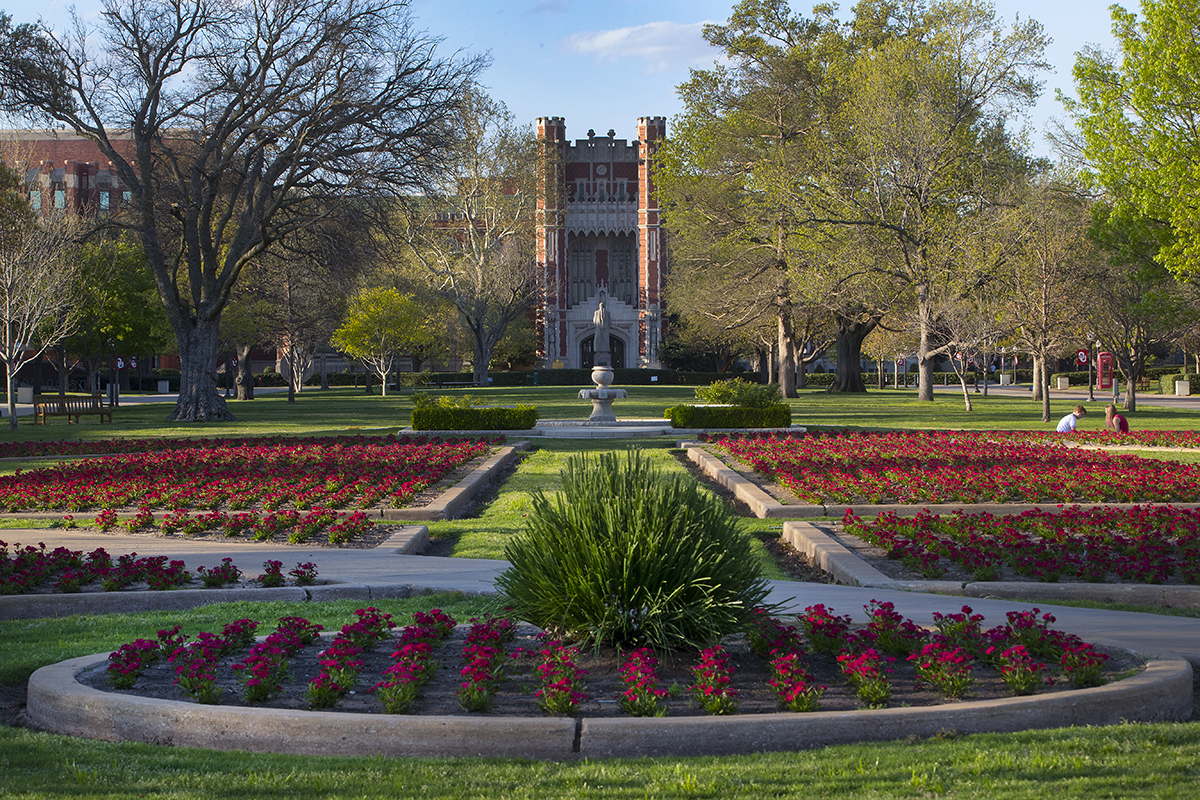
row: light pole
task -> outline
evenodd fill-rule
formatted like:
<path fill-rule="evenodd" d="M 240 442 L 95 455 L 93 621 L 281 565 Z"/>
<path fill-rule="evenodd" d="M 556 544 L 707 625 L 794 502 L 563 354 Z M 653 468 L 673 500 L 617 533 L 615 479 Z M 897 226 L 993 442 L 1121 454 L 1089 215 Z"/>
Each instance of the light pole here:
<path fill-rule="evenodd" d="M 1094 398 L 1093 391 L 1094 387 L 1093 374 L 1093 364 L 1095 340 L 1095 332 L 1087 332 L 1088 348 L 1088 402 L 1094 402 Z"/>

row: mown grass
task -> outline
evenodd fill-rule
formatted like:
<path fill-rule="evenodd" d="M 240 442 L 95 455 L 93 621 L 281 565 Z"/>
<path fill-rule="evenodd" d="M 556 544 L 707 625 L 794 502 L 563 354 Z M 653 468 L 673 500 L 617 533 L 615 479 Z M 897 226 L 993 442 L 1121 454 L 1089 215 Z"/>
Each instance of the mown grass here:
<path fill-rule="evenodd" d="M 341 388 L 327 390 L 309 389 L 297 395 L 295 403 L 289 404 L 285 393 L 260 394 L 254 401 L 227 401 L 238 421 L 191 424 L 165 422 L 170 404 L 124 404 L 114 412 L 113 422 L 102 424 L 90 417 L 70 426 L 63 418 L 51 418 L 48 425 L 34 426 L 30 417 L 20 417 L 16 434 L 0 427 L 0 441 L 79 439 L 91 440 L 112 437 L 223 437 L 281 435 L 318 436 L 393 432 L 410 424 L 412 393 L 366 396 L 361 389 Z M 1073 407 L 1077 399 L 1053 401 L 1051 423 L 1042 423 L 1040 403 L 1021 397 L 972 395 L 974 410 L 967 413 L 960 394 L 939 388 L 932 403 L 918 401 L 915 389 L 874 390 L 864 394 L 849 395 L 807 390 L 790 402 L 795 425 L 881 429 L 1048 429 Z M 432 395 L 471 395 L 488 404 L 505 405 L 527 404 L 538 407 L 542 419 L 585 419 L 590 411 L 588 403 L 577 398 L 578 386 L 432 390 Z M 693 386 L 628 386 L 629 397 L 613 404 L 618 419 L 662 418 L 665 407 L 694 401 Z M 1127 416 L 1133 429 L 1174 430 L 1200 428 L 1200 412 L 1144 405 Z M 1080 421 L 1080 430 L 1103 429 L 1102 402 Z"/>
<path fill-rule="evenodd" d="M 307 798 L 595 798 L 895 798 L 1004 798 L 1008 800 L 1043 800 L 1047 797 L 1176 800 L 1195 797 L 1200 783 L 1195 755 L 1200 742 L 1199 725 L 1154 724 L 1043 731 L 832 747 L 809 751 L 731 757 L 588 760 L 562 763 L 470 758 L 454 759 L 295 756 L 216 752 L 135 744 L 111 744 L 0 727 L 0 752 L 5 772 L 0 797 L 11 798 Z"/>
<path fill-rule="evenodd" d="M 469 518 L 427 523 L 431 536 L 453 542 L 453 557 L 502 559 L 506 543 L 523 531 L 533 493 L 538 490 L 548 493 L 556 491 L 560 485 L 561 470 L 570 456 L 579 453 L 597 453 L 629 446 L 642 449 L 665 475 L 685 472 L 675 456 L 674 442 L 651 439 L 615 443 L 611 440 L 565 440 L 547 439 L 535 441 L 536 449 L 522 460 L 513 475 L 506 480 L 501 490 Z M 769 531 L 757 518 L 739 518 L 739 527 L 752 537 L 752 545 L 764 577 L 771 579 L 787 579 L 759 540 L 765 536 L 779 537 L 779 531 Z"/>

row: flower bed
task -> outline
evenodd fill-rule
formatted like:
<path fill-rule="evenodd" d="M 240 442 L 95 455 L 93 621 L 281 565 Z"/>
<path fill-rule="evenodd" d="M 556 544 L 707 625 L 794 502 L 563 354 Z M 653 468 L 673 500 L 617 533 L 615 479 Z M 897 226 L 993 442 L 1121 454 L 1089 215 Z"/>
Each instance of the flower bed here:
<path fill-rule="evenodd" d="M 1054 618 L 1035 610 L 1009 613 L 1006 623 L 986 631 L 968 606 L 959 614 L 936 615 L 936 631 L 923 631 L 896 613 L 890 603 L 873 602 L 866 609 L 868 622 L 858 626 L 818 605 L 791 622 L 760 616 L 754 629 L 701 652 L 577 652 L 527 626 L 489 617 L 453 628 L 454 621 L 435 609 L 393 635 L 388 632 L 389 616 L 376 609 L 364 609 L 330 642 L 315 645 L 315 629 L 301 620 L 286 617 L 264 643 L 230 649 L 234 636 L 255 629 L 253 620 L 237 620 L 217 635 L 201 632 L 191 642 L 176 630 L 161 632 L 158 641 L 138 640 L 111 654 L 109 667 L 86 671 L 79 679 L 96 687 L 133 694 L 226 705 L 378 713 L 513 715 L 669 716 L 828 710 L 941 703 L 949 699 L 997 697 L 1094 685 L 1130 671 L 1137 661 L 1127 656 L 1112 660 L 1079 639 L 1051 628 Z M 818 647 L 812 629 L 829 637 Z M 298 641 L 298 631 L 307 632 L 308 647 Z"/>
<path fill-rule="evenodd" d="M 11 556 L 6 542 L 0 540 L 0 596 L 41 592 L 76 593 L 91 590 L 120 591 L 142 585 L 152 590 L 164 590 L 194 586 L 217 588 L 241 583 L 243 577 L 240 569 L 228 558 L 222 559 L 221 564 L 210 568 L 198 566 L 195 579 L 184 567 L 184 562 L 163 556 L 138 557 L 136 553 L 120 555 L 115 560 L 103 547 L 86 554 L 60 546 L 49 552 L 41 542 L 38 547 L 13 545 Z M 250 581 L 250 585 L 277 587 L 285 585 L 282 562 L 271 560 L 263 563 L 264 572 Z M 297 586 L 311 585 L 317 580 L 317 566 L 310 562 L 300 563 L 288 573 Z"/>
<path fill-rule="evenodd" d="M 942 577 L 950 564 L 968 572 L 976 581 L 1008 579 L 1054 582 L 1064 578 L 1094 583 L 1112 580 L 1161 584 L 1171 581 L 1200 585 L 1200 511 L 1176 509 L 1169 506 L 1137 507 L 1130 509 L 1085 509 L 1073 507 L 1057 512 L 1033 510 L 1017 515 L 1004 515 L 956 513 L 945 517 L 925 512 L 908 519 L 889 512 L 867 522 L 848 511 L 843 520 L 846 531 L 884 549 L 890 558 L 897 559 L 929 580 Z"/>
<path fill-rule="evenodd" d="M 748 465 L 809 503 L 889 504 L 1013 502 L 1034 503 L 1113 502 L 1200 502 L 1200 468 L 1190 465 L 1028 441 L 1026 436 L 976 432 L 917 431 L 898 433 L 867 433 L 845 432 L 829 435 L 723 438 L 715 440 L 717 448 Z"/>
<path fill-rule="evenodd" d="M 0 513 L 63 511 L 68 527 L 77 524 L 74 513 L 97 511 L 94 524 L 104 531 L 120 526 L 131 531 L 156 528 L 192 535 L 212 531 L 264 540 L 282 533 L 294 544 L 326 531 L 332 544 L 344 543 L 365 532 L 372 524 L 364 512 L 341 510 L 408 505 L 418 493 L 462 465 L 489 452 L 492 439 L 458 440 L 336 437 L 331 439 L 206 441 L 200 440 L 141 442 L 147 449 L 80 461 L 0 477 Z M 90 445 L 116 449 L 130 445 L 120 439 Z M 64 451 L 71 452 L 73 443 L 62 443 Z M 117 510 L 135 512 L 122 517 Z"/>

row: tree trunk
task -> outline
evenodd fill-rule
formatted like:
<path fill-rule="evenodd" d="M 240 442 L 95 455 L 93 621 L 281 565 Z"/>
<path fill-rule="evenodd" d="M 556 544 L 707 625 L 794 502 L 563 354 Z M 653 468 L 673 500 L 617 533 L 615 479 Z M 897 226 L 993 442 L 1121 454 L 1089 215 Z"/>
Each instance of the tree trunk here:
<path fill-rule="evenodd" d="M 779 391 L 782 398 L 793 398 L 798 397 L 795 384 L 796 366 L 794 335 L 792 323 L 790 301 L 780 304 L 778 316 L 778 333 L 780 356 L 779 379 Z"/>
<path fill-rule="evenodd" d="M 1127 380 L 1127 395 L 1123 407 L 1127 411 L 1136 411 L 1136 380 L 1133 371 Z"/>
<path fill-rule="evenodd" d="M 201 319 L 194 322 L 179 338 L 181 365 L 180 392 L 177 404 L 167 421 L 191 422 L 232 421 L 237 419 L 228 409 L 214 379 L 214 371 L 218 353 L 219 321 Z"/>
<path fill-rule="evenodd" d="M 1042 401 L 1045 386 L 1044 375 L 1044 360 L 1035 353 L 1032 358 L 1033 364 L 1032 363 L 1033 382 L 1032 386 L 1031 399 L 1035 401 Z"/>
<path fill-rule="evenodd" d="M 920 332 L 917 352 L 918 372 L 918 401 L 934 402 L 933 386 L 933 356 L 931 355 L 930 334 L 933 325 L 929 285 L 923 283 L 916 286 L 917 306 Z"/>
<path fill-rule="evenodd" d="M 64 348 L 60 346 L 56 350 L 56 365 L 58 369 L 59 379 L 59 395 L 60 399 L 65 399 L 68 386 L 68 378 L 66 352 Z"/>
<path fill-rule="evenodd" d="M 16 411 L 16 403 L 17 389 L 16 372 L 11 363 L 6 362 L 7 389 L 7 405 L 9 421 L 9 429 L 13 432 L 17 431 L 18 427 Z"/>
<path fill-rule="evenodd" d="M 971 412 L 973 409 L 970 395 L 971 393 L 967 386 L 965 372 L 965 368 L 963 373 L 959 374 L 960 384 L 962 390 L 965 408 L 966 412 Z"/>
<path fill-rule="evenodd" d="M 1040 375 L 1043 384 L 1041 395 L 1042 415 L 1041 422 L 1046 423 L 1051 422 L 1050 398 L 1047 373 L 1044 368 L 1039 374 L 1036 366 L 1039 362 L 1039 359 L 1035 357 L 1035 381 Z M 1040 363 L 1044 365 L 1046 362 L 1046 356 L 1040 357 Z"/>
<path fill-rule="evenodd" d="M 236 349 L 238 362 L 237 372 L 235 380 L 236 388 L 236 396 L 238 400 L 254 400 L 254 380 L 250 355 L 252 345 L 238 345 Z"/>
<path fill-rule="evenodd" d="M 828 392 L 865 393 L 866 389 L 862 380 L 861 365 L 862 344 L 866 337 L 876 326 L 876 320 L 862 321 L 836 316 L 837 328 L 836 340 L 837 362 L 837 372 Z"/>

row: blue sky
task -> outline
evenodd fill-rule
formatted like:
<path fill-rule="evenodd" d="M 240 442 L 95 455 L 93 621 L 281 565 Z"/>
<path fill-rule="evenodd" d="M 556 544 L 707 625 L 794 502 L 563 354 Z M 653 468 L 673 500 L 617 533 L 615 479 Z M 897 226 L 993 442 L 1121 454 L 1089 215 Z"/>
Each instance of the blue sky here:
<path fill-rule="evenodd" d="M 589 128 L 601 134 L 612 128 L 620 137 L 634 139 L 636 119 L 641 116 L 672 116 L 681 109 L 674 87 L 687 79 L 689 68 L 710 66 L 719 55 L 700 36 L 704 22 L 725 22 L 734 0 L 502 0 L 411 0 L 411 8 L 419 27 L 443 39 L 445 52 L 489 53 L 493 63 L 482 79 L 494 97 L 505 102 L 520 122 L 531 122 L 539 116 L 565 116 L 569 138 L 583 138 Z M 1044 0 L 994 0 L 997 15 L 1010 22 L 1017 16 L 1039 20 L 1053 41 L 1046 54 L 1055 71 L 1046 75 L 1043 97 L 1029 118 L 1032 150 L 1041 155 L 1051 154 L 1042 135 L 1051 117 L 1065 117 L 1053 94 L 1056 87 L 1072 92 L 1071 70 L 1076 52 L 1088 43 L 1113 48 L 1108 2 Z M 102 4 L 97 0 L 0 0 L 0 7 L 18 22 L 32 22 L 40 16 L 57 29 L 67 26 L 67 8 L 74 4 L 84 17 L 96 14 Z M 849 16 L 853 0 L 841 3 L 841 18 Z M 813 2 L 792 2 L 807 16 Z"/>

